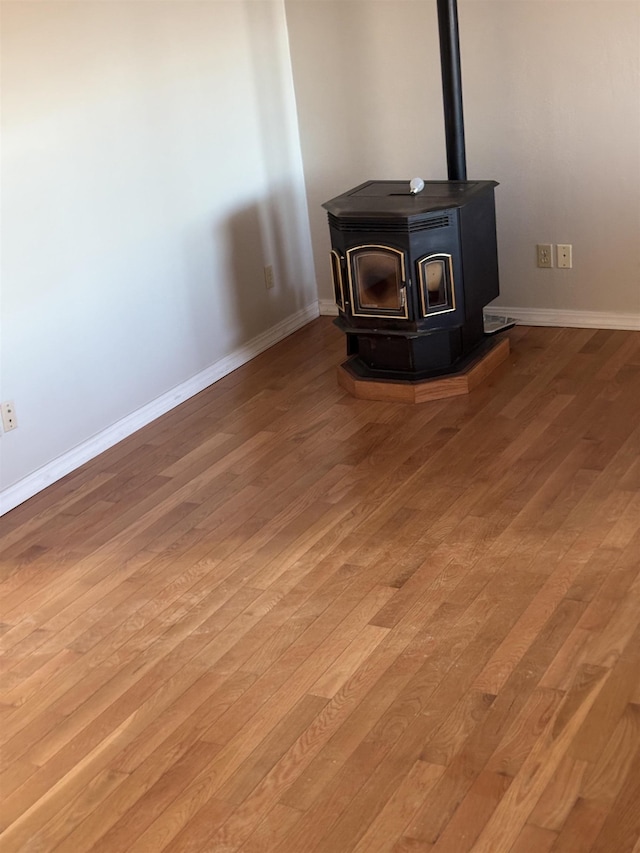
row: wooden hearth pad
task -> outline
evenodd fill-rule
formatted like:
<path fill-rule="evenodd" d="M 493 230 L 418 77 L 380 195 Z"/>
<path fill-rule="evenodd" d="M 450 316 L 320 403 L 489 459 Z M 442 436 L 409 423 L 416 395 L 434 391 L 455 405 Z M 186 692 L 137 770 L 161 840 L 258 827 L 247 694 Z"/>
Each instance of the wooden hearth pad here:
<path fill-rule="evenodd" d="M 339 367 L 337 372 L 338 384 L 353 396 L 360 399 L 393 402 L 422 403 L 467 394 L 482 382 L 503 362 L 508 359 L 510 351 L 509 338 L 496 338 L 489 349 L 459 372 L 421 381 L 409 382 L 359 378 L 349 371 L 348 361 Z"/>

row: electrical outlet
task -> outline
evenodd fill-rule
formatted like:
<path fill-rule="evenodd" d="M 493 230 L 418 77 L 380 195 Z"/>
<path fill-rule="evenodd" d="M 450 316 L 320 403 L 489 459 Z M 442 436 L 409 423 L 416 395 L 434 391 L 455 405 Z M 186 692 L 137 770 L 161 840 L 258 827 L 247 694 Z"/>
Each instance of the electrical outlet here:
<path fill-rule="evenodd" d="M 272 289 L 275 285 L 274 274 L 272 265 L 268 265 L 264 267 L 264 273 L 266 289 Z"/>
<path fill-rule="evenodd" d="M 537 266 L 540 268 L 553 268 L 553 261 L 552 244 L 537 244 Z"/>
<path fill-rule="evenodd" d="M 557 264 L 558 268 L 568 269 L 572 267 L 572 244 L 557 244 Z"/>
<path fill-rule="evenodd" d="M 8 432 L 16 428 L 17 428 L 17 418 L 14 404 L 11 402 L 5 402 L 0 405 L 0 410 L 4 432 Z"/>

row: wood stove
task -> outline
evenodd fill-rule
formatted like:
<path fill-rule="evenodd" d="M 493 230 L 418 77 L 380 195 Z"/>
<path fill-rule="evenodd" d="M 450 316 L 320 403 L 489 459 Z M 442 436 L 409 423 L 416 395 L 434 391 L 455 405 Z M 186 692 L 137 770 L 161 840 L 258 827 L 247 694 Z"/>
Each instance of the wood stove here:
<path fill-rule="evenodd" d="M 426 378 L 446 373 L 473 354 L 484 340 L 483 307 L 499 294 L 494 195 L 495 181 L 428 181 L 421 192 L 412 194 L 408 182 L 369 181 L 323 204 L 329 213 L 331 264 L 336 302 L 340 313 L 336 324 L 346 333 L 350 369 L 360 375 L 401 380 Z"/>
<path fill-rule="evenodd" d="M 490 347 L 484 333 L 483 308 L 499 295 L 494 191 L 496 181 L 467 181 L 456 0 L 437 0 L 448 169 L 449 181 L 368 181 L 324 203 L 328 213 L 331 242 L 331 269 L 339 316 L 335 323 L 346 333 L 348 358 L 343 367 L 360 378 L 414 382 L 460 371 Z"/>

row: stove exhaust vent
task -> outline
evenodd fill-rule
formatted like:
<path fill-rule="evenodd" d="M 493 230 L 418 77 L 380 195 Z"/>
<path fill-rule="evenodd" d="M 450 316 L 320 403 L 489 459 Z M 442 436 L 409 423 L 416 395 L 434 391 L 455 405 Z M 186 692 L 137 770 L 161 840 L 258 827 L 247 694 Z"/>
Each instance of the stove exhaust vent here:
<path fill-rule="evenodd" d="M 462 92 L 457 0 L 437 0 L 441 67 L 448 176 L 449 180 L 458 180 L 463 181 L 467 179 Z"/>

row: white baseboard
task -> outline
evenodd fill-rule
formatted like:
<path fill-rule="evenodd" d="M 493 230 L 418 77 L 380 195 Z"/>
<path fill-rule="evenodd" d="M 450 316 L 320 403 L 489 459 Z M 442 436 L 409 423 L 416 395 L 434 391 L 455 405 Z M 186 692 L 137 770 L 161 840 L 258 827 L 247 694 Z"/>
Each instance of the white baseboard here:
<path fill-rule="evenodd" d="M 0 492 L 0 515 L 4 514 L 148 424 L 233 371 L 319 316 L 319 303 L 313 303 L 255 338 L 204 370 L 62 455 L 16 483 Z"/>
<path fill-rule="evenodd" d="M 558 309 L 541 309 L 519 308 L 492 304 L 486 309 L 486 313 L 493 314 L 505 315 L 517 320 L 520 325 L 585 328 L 628 330 L 635 331 L 640 330 L 640 314 L 582 311 L 569 311 Z"/>
<path fill-rule="evenodd" d="M 640 329 L 640 314 L 604 312 L 578 311 L 571 311 L 552 309 L 536 309 L 509 307 L 492 304 L 485 309 L 485 313 L 492 314 L 506 315 L 518 321 L 522 325 L 561 327 L 586 328 L 629 330 L 635 331 Z M 319 300 L 319 311 L 321 316 L 337 316 L 338 312 L 337 305 L 331 300 Z"/>
<path fill-rule="evenodd" d="M 326 300 L 322 299 L 318 301 L 319 310 L 320 316 L 338 316 L 338 310 L 337 306 L 333 300 Z"/>

